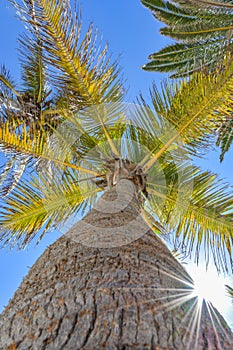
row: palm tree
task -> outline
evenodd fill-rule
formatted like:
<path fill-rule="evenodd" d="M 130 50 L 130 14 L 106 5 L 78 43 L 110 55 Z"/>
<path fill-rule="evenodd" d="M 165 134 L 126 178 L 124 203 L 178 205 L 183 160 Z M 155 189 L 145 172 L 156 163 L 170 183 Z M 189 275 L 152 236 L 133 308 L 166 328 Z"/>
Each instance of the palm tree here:
<path fill-rule="evenodd" d="M 98 52 L 94 52 L 97 35 L 91 25 L 83 39 L 80 38 L 80 25 L 73 23 L 72 39 L 64 38 L 65 44 L 69 51 L 66 58 L 57 47 L 57 53 L 46 52 L 46 46 L 51 46 L 49 36 L 60 36 L 60 23 L 56 23 L 56 28 L 43 28 L 50 30 L 46 40 L 40 38 L 40 25 L 34 17 L 35 11 L 39 10 L 33 1 L 25 1 L 25 5 L 32 9 L 30 15 L 33 22 L 30 26 L 30 32 L 19 37 L 20 48 L 21 78 L 22 86 L 16 87 L 9 71 L 3 66 L 0 73 L 1 92 L 0 97 L 1 108 L 0 113 L 0 123 L 3 127 L 8 122 L 10 128 L 21 129 L 23 124 L 26 128 L 30 127 L 31 134 L 36 133 L 41 129 L 51 133 L 48 123 L 55 127 L 62 122 L 61 115 L 56 111 L 67 104 L 72 111 L 79 110 L 89 103 L 102 103 L 114 100 L 120 100 L 122 95 L 120 78 L 116 80 L 116 75 L 119 76 L 115 63 L 108 63 L 107 46 Z M 0 179 L 0 184 L 4 185 L 0 195 L 5 195 L 11 191 L 20 179 L 29 160 L 27 156 L 21 154 L 20 149 L 16 156 L 9 155 L 2 145 L 1 150 L 9 160 L 6 164 Z M 69 59 L 68 54 L 76 56 L 73 66 L 68 67 Z M 89 86 L 86 92 L 84 84 Z M 12 1 L 17 9 L 18 4 Z M 66 23 L 66 31 L 70 24 Z M 79 74 L 74 73 L 78 70 Z M 62 68 L 59 63 L 62 62 Z"/>
<path fill-rule="evenodd" d="M 199 71 L 203 71 L 210 74 L 216 70 L 220 71 L 224 69 L 226 55 L 232 56 L 232 47 L 233 43 L 232 36 L 233 5 L 231 0 L 222 1 L 204 0 L 169 1 L 159 0 L 141 0 L 142 4 L 151 10 L 155 18 L 165 23 L 167 27 L 161 28 L 160 33 L 176 40 L 176 42 L 149 56 L 149 62 L 143 66 L 143 69 L 150 71 L 173 72 L 171 78 L 189 76 L 195 72 Z M 223 161 L 225 153 L 228 151 L 233 141 L 233 129 L 232 104 L 229 104 L 226 116 L 226 119 L 218 129 L 217 145 L 221 150 L 220 161 Z"/>
<path fill-rule="evenodd" d="M 52 102 L 35 107 L 34 92 L 31 109 L 14 108 L 19 93 L 5 75 L 1 80 L 9 94 L 1 98 L 12 103 L 2 109 L 3 116 L 0 131 L 1 146 L 13 162 L 19 154 L 27 157 L 25 173 L 16 179 L 5 193 L 1 214 L 1 242 L 5 244 L 25 246 L 38 234 L 40 240 L 46 232 L 57 227 L 79 213 L 86 214 L 69 231 L 48 248 L 31 269 L 0 318 L 0 349 L 148 349 L 231 348 L 232 335 L 224 320 L 214 307 L 206 301 L 200 302 L 195 294 L 193 281 L 184 268 L 171 253 L 162 240 L 174 232 L 176 245 L 181 244 L 183 252 L 189 256 L 194 249 L 198 258 L 201 246 L 205 247 L 207 257 L 213 254 L 218 270 L 227 270 L 232 257 L 232 197 L 227 185 L 210 172 L 204 172 L 190 164 L 188 156 L 212 145 L 209 135 L 220 119 L 218 111 L 226 107 L 226 102 L 232 91 L 232 63 L 222 74 L 206 77 L 200 73 L 180 87 L 164 86 L 161 95 L 155 88 L 151 90 L 151 100 L 149 104 L 141 97 L 132 105 L 122 103 L 123 94 L 116 64 L 111 64 L 106 50 L 102 51 L 99 59 L 95 54 L 95 43 L 90 30 L 81 44 L 77 20 L 67 1 L 57 0 L 26 1 L 22 4 L 15 3 L 30 31 L 28 45 L 27 58 L 39 51 L 47 70 L 45 75 L 51 90 Z M 27 59 L 23 70 L 30 71 L 31 61 Z M 41 75 L 32 73 L 34 87 Z M 6 179 L 9 165 L 2 172 Z M 188 98 L 192 92 L 192 101 Z"/>

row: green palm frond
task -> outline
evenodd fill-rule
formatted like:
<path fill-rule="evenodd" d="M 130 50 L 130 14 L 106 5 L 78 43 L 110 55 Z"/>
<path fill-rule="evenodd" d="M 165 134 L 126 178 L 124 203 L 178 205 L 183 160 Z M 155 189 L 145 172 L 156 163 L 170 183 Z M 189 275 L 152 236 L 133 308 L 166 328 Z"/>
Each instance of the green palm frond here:
<path fill-rule="evenodd" d="M 232 192 L 233 188 L 226 184 L 214 174 L 208 172 L 204 172 L 190 164 L 187 150 L 180 145 L 180 140 L 173 141 L 172 147 L 164 148 L 163 147 L 163 132 L 168 126 L 165 119 L 163 127 L 163 121 L 146 108 L 144 110 L 140 108 L 142 114 L 140 118 L 141 127 L 136 128 L 131 126 L 130 134 L 132 142 L 137 141 L 141 147 L 147 148 L 146 157 L 149 153 L 151 158 L 150 166 L 147 170 L 147 178 L 148 184 L 147 189 L 149 196 L 144 208 L 153 218 L 155 222 L 159 222 L 166 232 L 172 233 L 170 237 L 175 237 L 174 242 L 175 250 L 178 246 L 182 254 L 191 255 L 194 250 L 197 262 L 198 260 L 201 248 L 205 249 L 207 263 L 211 254 L 213 255 L 216 266 L 218 270 L 225 270 L 229 269 L 228 260 L 232 266 L 233 232 L 233 205 Z M 160 130 L 154 127 L 160 123 L 162 127 Z M 139 158 L 139 164 L 142 163 Z M 159 152 L 163 148 L 163 152 Z"/>
<path fill-rule="evenodd" d="M 60 111 L 60 116 L 63 121 L 60 125 L 49 124 L 43 117 L 40 122 L 38 120 L 31 122 L 30 127 L 20 119 L 15 119 L 6 122 L 0 125 L 0 141 L 2 146 L 2 150 L 10 154 L 12 158 L 19 158 L 20 155 L 24 155 L 24 159 L 27 159 L 27 166 L 35 166 L 40 173 L 45 168 L 47 169 L 52 166 L 59 170 L 67 168 L 74 169 L 84 174 L 95 176 L 100 175 L 95 170 L 91 170 L 93 161 L 92 149 L 94 149 L 100 144 L 108 144 L 111 150 L 116 147 L 115 142 L 119 142 L 126 129 L 126 124 L 123 118 L 123 113 L 121 104 L 112 105 L 112 106 L 104 106 L 100 105 L 94 108 L 94 111 L 90 108 L 77 114 L 65 111 Z M 96 108 L 101 115 L 101 123 L 95 115 Z M 12 188 L 13 184 L 5 186 L 4 190 Z M 2 175 L 5 176 L 8 170 L 8 166 Z M 107 126 L 103 128 L 105 122 Z"/>
<path fill-rule="evenodd" d="M 211 48 L 210 56 L 208 56 L 208 53 L 205 48 L 206 44 L 202 42 L 192 43 L 178 43 L 170 45 L 161 50 L 160 51 L 149 56 L 150 62 L 146 64 L 146 70 L 151 71 L 160 71 L 167 72 L 176 71 L 180 69 L 185 70 L 187 75 L 191 74 L 195 71 L 206 70 L 210 66 L 218 62 L 219 59 L 221 59 L 220 55 L 219 44 L 223 45 L 222 41 L 221 39 L 217 40 L 217 39 L 210 44 Z M 228 43 L 226 41 L 225 48 L 227 47 Z M 171 77 L 177 77 L 176 74 Z M 203 59 L 203 54 L 204 56 L 204 62 Z"/>
<path fill-rule="evenodd" d="M 233 117 L 231 117 L 228 119 L 222 124 L 218 133 L 217 146 L 219 146 L 221 150 L 220 159 L 221 163 L 222 162 L 226 153 L 230 148 L 233 142 Z"/>
<path fill-rule="evenodd" d="M 206 8 L 218 8 L 219 11 L 223 10 L 225 13 L 226 9 L 230 9 L 229 10 L 233 9 L 233 5 L 231 0 L 176 0 L 176 2 L 189 7 L 196 7 L 198 6 Z"/>
<path fill-rule="evenodd" d="M 6 160 L 5 164 L 1 167 L 0 174 L 0 197 L 7 195 L 17 184 L 20 180 L 25 170 L 27 161 L 27 157 L 20 155 L 17 156 L 15 155 L 12 156 L 4 147 L 4 145 L 0 142 L 0 152 L 4 155 Z M 9 71 L 6 70 L 5 66 L 1 67 L 0 80 L 0 127 L 6 120 L 11 118 L 11 111 L 16 107 L 14 97 L 17 96 L 17 98 L 21 97 L 20 93 L 16 89 L 13 80 L 10 75 Z"/>
<path fill-rule="evenodd" d="M 46 73 L 45 60 L 43 46 L 42 41 L 39 34 L 39 29 L 36 23 L 35 14 L 35 6 L 34 1 L 31 1 L 31 14 L 32 20 L 30 28 L 31 34 L 32 35 L 24 34 L 19 37 L 20 48 L 19 49 L 20 55 L 21 71 L 21 78 L 23 82 L 23 91 L 30 97 L 34 104 L 42 106 L 45 101 L 47 93 L 47 89 L 46 84 L 49 82 L 46 78 Z"/>
<path fill-rule="evenodd" d="M 148 185 L 147 190 L 149 194 L 148 201 L 145 208 L 154 219 L 162 225 L 167 232 L 171 232 L 175 234 L 174 242 L 175 250 L 179 245 L 182 254 L 191 255 L 194 250 L 197 261 L 200 253 L 200 248 L 204 247 L 207 259 L 212 254 L 218 270 L 227 270 L 228 266 L 228 259 L 232 265 L 233 233 L 233 208 L 232 189 L 215 175 L 209 172 L 203 172 L 198 168 L 190 165 L 188 150 L 180 144 L 180 140 L 176 138 L 170 147 L 163 148 L 163 134 L 173 137 L 170 124 L 170 135 L 168 130 L 169 126 L 166 120 L 155 114 L 145 104 L 145 108 L 140 108 L 141 114 L 137 122 L 140 127 L 130 131 L 131 139 L 147 148 L 146 158 L 150 153 L 150 166 L 147 170 L 147 175 Z"/>
<path fill-rule="evenodd" d="M 208 21 L 206 18 L 205 23 L 202 18 L 192 22 L 192 26 L 190 28 L 190 24 L 179 25 L 179 28 L 172 28 L 166 27 L 161 29 L 161 34 L 168 36 L 174 39 L 181 40 L 185 42 L 191 42 L 193 43 L 201 41 L 200 40 L 205 41 L 210 39 L 214 37 L 224 40 L 224 37 L 227 38 L 226 34 L 228 34 L 233 28 L 232 22 L 232 18 L 225 20 L 224 26 L 219 26 L 219 22 L 213 18 L 209 18 Z"/>
<path fill-rule="evenodd" d="M 46 93 L 46 72 L 43 54 L 42 42 L 38 39 L 35 41 L 27 35 L 22 35 L 19 41 L 20 43 L 20 57 L 22 73 L 21 75 L 23 84 L 23 91 L 27 93 L 31 98 L 34 103 L 41 104 L 45 101 Z"/>
<path fill-rule="evenodd" d="M 0 130 L 0 138 L 6 149 L 13 155 L 19 156 L 23 154 L 27 156 L 27 166 L 36 165 L 37 177 L 29 181 L 22 180 L 7 193 L 2 206 L 4 209 L 1 213 L 1 240 L 7 244 L 13 245 L 17 243 L 23 246 L 28 243 L 40 232 L 40 239 L 47 230 L 57 227 L 66 221 L 71 216 L 92 203 L 96 195 L 100 190 L 92 181 L 102 177 L 107 172 L 103 168 L 103 162 L 100 158 L 100 152 L 107 148 L 108 155 L 111 156 L 111 147 L 100 123 L 94 123 L 95 117 L 92 121 L 93 129 L 90 129 L 90 124 L 82 114 L 77 115 L 64 111 L 62 124 L 55 128 L 46 124 L 54 132 L 50 135 L 42 126 L 37 130 L 38 122 L 31 123 L 29 130 L 23 122 L 5 123 Z M 116 147 L 126 128 L 126 124 L 113 113 L 107 120 L 108 124 L 107 131 L 112 140 L 116 140 Z M 92 114 L 88 117 L 92 119 Z"/>
<path fill-rule="evenodd" d="M 178 23 L 189 23 L 196 19 L 197 11 L 193 13 L 188 9 L 183 8 L 179 7 L 173 3 L 171 2 L 160 0 L 154 1 L 142 0 L 142 4 L 147 7 L 152 11 L 153 11 L 154 16 L 168 25 L 172 26 Z"/>
<path fill-rule="evenodd" d="M 149 56 L 150 62 L 143 66 L 145 70 L 165 72 L 174 72 L 173 77 L 178 77 L 192 74 L 193 72 L 203 70 L 214 71 L 217 66 L 221 66 L 227 51 L 230 52 L 233 44 L 232 36 L 233 22 L 233 6 L 226 2 L 198 1 L 193 0 L 185 1 L 142 0 L 142 4 L 151 10 L 157 19 L 168 25 L 160 30 L 161 34 L 168 36 L 178 41 L 155 53 Z M 175 17 L 174 13 L 178 13 L 181 18 Z"/>

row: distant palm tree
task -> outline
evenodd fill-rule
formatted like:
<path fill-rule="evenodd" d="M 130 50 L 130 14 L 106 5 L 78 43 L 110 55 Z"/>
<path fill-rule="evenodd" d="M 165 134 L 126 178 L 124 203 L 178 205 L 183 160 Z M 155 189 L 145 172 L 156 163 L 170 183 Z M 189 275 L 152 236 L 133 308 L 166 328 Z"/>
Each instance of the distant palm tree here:
<path fill-rule="evenodd" d="M 29 72 L 24 79 L 24 91 L 17 91 L 12 82 L 3 74 L 2 83 L 0 141 L 2 149 L 13 163 L 19 155 L 26 157 L 25 163 L 26 171 L 16 178 L 9 176 L 12 172 L 10 163 L 2 170 L 3 194 L 1 217 L 1 241 L 5 244 L 25 246 L 39 233 L 39 239 L 49 230 L 57 228 L 73 216 L 85 213 L 84 217 L 56 242 L 48 248 L 31 269 L 0 318 L 0 349 L 166 349 L 217 348 L 231 349 L 232 335 L 225 322 L 211 304 L 204 302 L 201 306 L 193 292 L 193 281 L 182 266 L 170 252 L 160 238 L 174 232 L 176 245 L 188 256 L 194 249 L 198 260 L 201 246 L 205 247 L 206 257 L 211 251 L 219 270 L 227 270 L 232 256 L 233 233 L 232 216 L 232 197 L 228 187 L 212 173 L 202 171 L 189 163 L 189 154 L 200 154 L 211 145 L 210 134 L 221 120 L 218 111 L 226 107 L 222 95 L 227 98 L 232 92 L 232 64 L 221 74 L 210 77 L 200 74 L 179 86 L 164 86 L 160 95 L 154 86 L 151 92 L 151 104 L 146 103 L 142 97 L 133 105 L 122 103 L 123 89 L 116 64 L 111 64 L 106 50 L 96 50 L 96 36 L 92 36 L 92 27 L 80 45 L 79 17 L 72 11 L 68 2 L 60 0 L 25 1 L 20 5 L 14 2 L 29 30 L 28 39 L 23 41 L 23 72 Z"/>
<path fill-rule="evenodd" d="M 228 59 L 232 59 L 233 38 L 232 39 L 233 27 L 233 5 L 231 0 L 221 1 L 207 0 L 177 0 L 173 1 L 155 0 L 141 0 L 143 5 L 150 9 L 155 17 L 167 25 L 159 30 L 162 34 L 176 40 L 176 43 L 172 44 L 149 56 L 150 62 L 144 65 L 143 69 L 150 71 L 173 72 L 172 77 L 182 77 L 189 76 L 195 72 L 200 71 L 211 73 L 225 69 L 226 55 Z M 229 99 L 227 108 L 226 119 L 218 129 L 217 146 L 220 146 L 221 150 L 220 161 L 222 161 L 226 152 L 228 151 L 233 141 L 233 122 L 232 103 Z"/>

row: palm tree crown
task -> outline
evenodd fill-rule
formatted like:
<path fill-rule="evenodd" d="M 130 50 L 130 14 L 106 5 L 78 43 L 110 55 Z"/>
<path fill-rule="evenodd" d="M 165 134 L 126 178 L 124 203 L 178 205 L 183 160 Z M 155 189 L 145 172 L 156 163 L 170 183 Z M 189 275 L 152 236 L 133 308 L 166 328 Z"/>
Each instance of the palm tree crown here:
<path fill-rule="evenodd" d="M 188 256 L 194 249 L 198 258 L 201 245 L 205 247 L 207 253 L 211 250 L 218 269 L 227 269 L 231 260 L 233 240 L 232 209 L 232 197 L 228 186 L 211 173 L 190 164 L 189 155 L 200 155 L 212 145 L 210 136 L 222 121 L 222 111 L 227 105 L 222 98 L 223 90 L 226 97 L 231 95 L 233 87 L 232 73 L 233 65 L 228 62 L 223 72 L 209 76 L 198 73 L 190 80 L 174 86 L 164 85 L 161 94 L 153 87 L 149 104 L 140 96 L 136 104 L 123 104 L 123 89 L 117 64 L 110 61 L 107 48 L 97 50 L 96 38 L 92 26 L 81 41 L 79 16 L 73 11 L 67 1 L 58 0 L 26 1 L 22 2 L 13 2 L 30 31 L 26 40 L 21 39 L 22 88 L 17 90 L 5 69 L 1 75 L 1 115 L 0 136 L 1 148 L 9 159 L 1 173 L 3 204 L 1 215 L 1 241 L 6 244 L 25 246 L 38 234 L 41 239 L 46 231 L 59 227 L 73 215 L 88 210 L 106 187 L 116 186 L 122 178 L 130 179 L 136 186 L 144 217 L 157 234 L 175 233 L 175 245 L 181 244 L 183 250 Z"/>

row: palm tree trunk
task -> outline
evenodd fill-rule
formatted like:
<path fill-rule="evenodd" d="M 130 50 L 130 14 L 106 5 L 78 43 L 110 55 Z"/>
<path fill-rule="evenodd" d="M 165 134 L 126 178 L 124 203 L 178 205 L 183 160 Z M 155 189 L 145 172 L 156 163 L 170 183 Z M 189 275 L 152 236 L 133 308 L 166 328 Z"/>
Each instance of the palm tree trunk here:
<path fill-rule="evenodd" d="M 147 225 L 142 216 L 140 209 L 140 199 L 135 191 L 134 185 L 127 179 L 119 183 L 117 188 L 106 191 L 91 211 L 65 235 L 58 240 L 47 249 L 30 270 L 12 299 L 0 317 L 0 349 L 36 349 L 56 350 L 61 349 L 111 350 L 120 349 L 168 349 L 175 350 L 202 349 L 231 350 L 233 342 L 232 335 L 224 320 L 215 309 L 214 328 L 208 311 L 208 307 L 204 302 L 201 314 L 195 313 L 196 300 L 192 294 L 192 280 L 183 267 L 173 256 L 162 241 Z"/>

